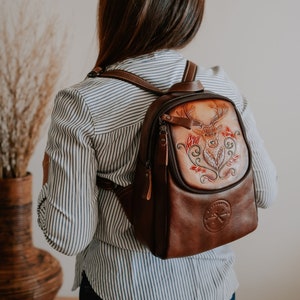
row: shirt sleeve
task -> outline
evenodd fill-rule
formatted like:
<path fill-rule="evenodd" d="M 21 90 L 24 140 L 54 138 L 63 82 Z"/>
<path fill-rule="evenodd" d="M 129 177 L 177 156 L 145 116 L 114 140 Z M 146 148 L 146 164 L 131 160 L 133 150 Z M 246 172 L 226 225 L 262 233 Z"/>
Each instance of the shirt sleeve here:
<path fill-rule="evenodd" d="M 255 119 L 246 99 L 243 98 L 244 105 L 244 109 L 242 113 L 242 117 L 244 124 L 248 141 L 250 145 L 250 147 L 252 154 L 252 167 L 254 175 L 254 181 L 256 197 L 257 206 L 261 208 L 267 208 L 275 201 L 277 194 L 278 187 L 277 186 L 277 174 L 275 166 L 272 161 L 270 156 L 265 147 L 264 142 L 258 130 Z"/>
<path fill-rule="evenodd" d="M 48 182 L 43 186 L 38 199 L 38 223 L 51 247 L 60 252 L 67 255 L 74 255 L 85 249 L 92 239 L 97 225 L 98 211 L 97 202 L 98 190 L 96 184 L 97 163 L 92 145 L 94 130 L 92 119 L 88 109 L 82 97 L 78 91 L 74 89 L 67 89 L 58 93 L 55 100 L 48 136 L 46 151 L 50 159 Z"/>

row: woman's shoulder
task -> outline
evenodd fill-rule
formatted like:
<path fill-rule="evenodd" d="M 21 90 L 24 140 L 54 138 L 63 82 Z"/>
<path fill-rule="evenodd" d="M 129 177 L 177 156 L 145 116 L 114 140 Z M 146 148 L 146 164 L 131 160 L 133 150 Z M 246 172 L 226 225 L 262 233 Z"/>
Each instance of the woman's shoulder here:
<path fill-rule="evenodd" d="M 109 78 L 97 77 L 93 78 L 87 77 L 81 81 L 74 84 L 61 89 L 57 95 L 69 95 L 69 96 L 85 103 L 89 107 L 91 108 L 100 104 L 102 105 L 115 106 L 119 101 L 120 97 L 118 97 L 118 94 L 126 94 L 130 93 L 131 88 L 129 85 L 122 82 L 118 80 L 113 80 Z"/>
<path fill-rule="evenodd" d="M 67 87 L 63 89 L 64 91 L 75 92 L 79 93 L 81 95 L 85 98 L 89 98 L 95 96 L 95 95 L 99 96 L 104 93 L 108 90 L 110 91 L 112 90 L 114 86 L 114 82 L 107 78 L 99 77 L 92 78 L 87 76 L 86 78 L 85 78 L 81 81 Z"/>
<path fill-rule="evenodd" d="M 199 66 L 197 75 L 198 77 L 202 82 L 205 88 L 210 90 L 214 92 L 216 92 L 219 90 L 223 91 L 224 90 L 232 90 L 232 92 L 239 93 L 239 90 L 236 85 L 229 77 L 227 73 L 222 66 L 217 65 L 215 66 L 209 67 Z"/>
<path fill-rule="evenodd" d="M 108 133 L 120 128 L 126 127 L 138 124 L 142 122 L 145 111 L 148 106 L 152 101 L 154 96 L 133 85 L 123 81 L 109 78 L 98 77 L 92 78 L 87 77 L 84 80 L 62 90 L 58 93 L 62 96 L 57 100 L 59 101 L 68 98 L 70 101 L 78 103 L 77 107 L 81 110 L 87 110 L 92 119 L 97 132 Z"/>
<path fill-rule="evenodd" d="M 197 78 L 201 81 L 205 89 L 212 92 L 222 95 L 230 99 L 234 102 L 237 107 L 239 111 L 244 111 L 245 99 L 242 93 L 234 81 L 229 77 L 227 73 L 222 66 L 217 66 L 210 67 L 201 67 L 201 65 L 198 69 Z"/>

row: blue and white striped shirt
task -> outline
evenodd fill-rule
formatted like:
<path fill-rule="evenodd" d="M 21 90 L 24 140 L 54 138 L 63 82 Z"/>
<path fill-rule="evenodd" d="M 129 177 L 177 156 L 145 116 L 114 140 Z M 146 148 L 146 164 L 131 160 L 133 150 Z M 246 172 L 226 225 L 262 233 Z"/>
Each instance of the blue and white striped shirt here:
<path fill-rule="evenodd" d="M 58 251 L 67 255 L 77 255 L 74 289 L 80 285 L 82 271 L 84 270 L 95 292 L 105 300 L 228 300 L 239 286 L 233 269 L 234 255 L 228 245 L 194 256 L 176 259 L 162 260 L 154 256 L 134 238 L 132 227 L 128 221 L 114 193 L 106 190 L 99 190 L 96 184 L 96 176 L 105 177 L 123 186 L 130 184 L 133 179 L 140 136 L 140 131 L 146 110 L 156 96 L 125 82 L 107 78 L 87 78 L 78 84 L 59 92 L 55 100 L 46 150 L 50 158 L 49 179 L 40 192 L 38 210 L 38 223 L 50 245 Z M 243 118 L 253 154 L 253 165 L 258 207 L 268 207 L 276 196 L 276 171 L 264 147 L 248 104 L 220 67 L 210 69 L 198 68 L 197 77 L 207 89 L 231 98 L 236 104 Z M 186 61 L 182 55 L 173 50 L 165 50 L 131 59 L 112 65 L 109 69 L 123 69 L 137 74 L 162 90 L 166 90 L 173 84 L 181 80 Z"/>

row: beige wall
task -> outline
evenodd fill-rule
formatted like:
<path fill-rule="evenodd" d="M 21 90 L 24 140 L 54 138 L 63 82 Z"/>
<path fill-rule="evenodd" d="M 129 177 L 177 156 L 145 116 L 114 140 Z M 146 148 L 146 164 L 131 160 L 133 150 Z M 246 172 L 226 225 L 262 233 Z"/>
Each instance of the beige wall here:
<path fill-rule="evenodd" d="M 298 300 L 300 292 L 299 274 L 300 270 L 300 240 L 299 236 L 300 222 L 299 214 L 300 208 L 300 198 L 298 193 L 300 160 L 299 151 L 296 141 L 299 128 L 298 118 L 300 109 L 300 88 L 298 72 L 300 68 L 299 54 L 300 50 L 300 20 L 298 16 L 300 5 L 297 0 L 264 0 L 241 1 L 235 0 L 208 0 L 205 18 L 202 29 L 196 39 L 183 53 L 195 62 L 208 66 L 219 64 L 223 66 L 229 75 L 238 85 L 248 98 L 256 116 L 257 122 L 268 149 L 278 169 L 280 190 L 278 201 L 271 209 L 260 211 L 260 222 L 258 230 L 247 238 L 233 243 L 237 256 L 236 268 L 240 281 L 240 288 L 237 294 L 240 300 L 281 300 L 287 298 L 291 300 Z M 62 84 L 66 86 L 81 80 L 90 69 L 96 56 L 95 23 L 95 12 L 97 0 L 82 1 L 78 0 L 45 0 L 44 4 L 49 6 L 49 10 L 57 11 L 63 19 L 62 24 L 67 27 L 71 37 L 65 69 L 67 80 Z M 73 296 L 78 294 L 70 292 L 74 270 L 74 258 L 61 255 L 49 249 L 40 231 L 34 221 L 34 241 L 36 245 L 52 252 L 60 261 L 64 270 L 64 283 L 59 296 Z M 30 164 L 30 170 L 34 176 L 34 189 L 35 201 L 41 185 L 41 163 L 45 141 L 43 137 Z"/>

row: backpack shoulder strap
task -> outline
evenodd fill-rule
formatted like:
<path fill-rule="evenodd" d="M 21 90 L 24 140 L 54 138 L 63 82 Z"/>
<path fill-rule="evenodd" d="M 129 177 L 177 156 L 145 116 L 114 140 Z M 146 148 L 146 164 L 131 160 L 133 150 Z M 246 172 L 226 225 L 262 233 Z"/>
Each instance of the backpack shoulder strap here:
<path fill-rule="evenodd" d="M 103 72 L 101 68 L 95 67 L 88 75 L 88 77 L 104 77 L 113 78 L 125 81 L 135 85 L 139 87 L 144 90 L 148 91 L 160 96 L 166 93 L 157 88 L 147 81 L 140 77 L 130 72 L 122 70 L 112 70 Z M 194 82 L 197 70 L 197 65 L 192 62 L 188 60 L 186 64 L 185 70 L 182 78 L 182 82 L 177 83 L 170 88 L 167 93 L 179 92 L 196 91 L 202 91 L 203 87 L 199 80 Z"/>

